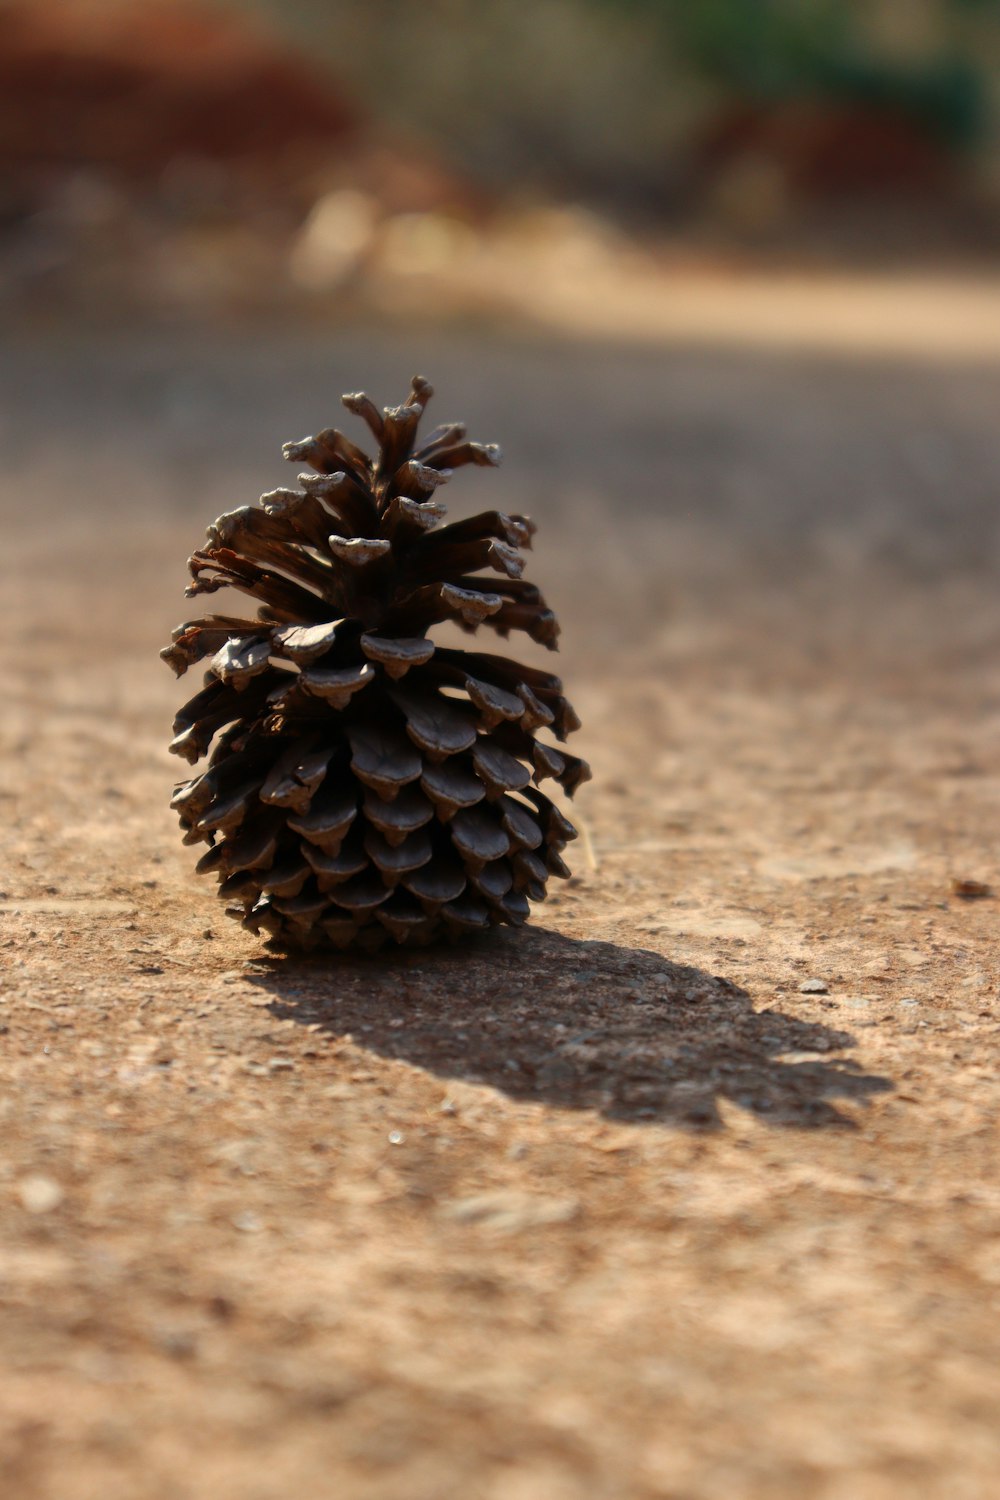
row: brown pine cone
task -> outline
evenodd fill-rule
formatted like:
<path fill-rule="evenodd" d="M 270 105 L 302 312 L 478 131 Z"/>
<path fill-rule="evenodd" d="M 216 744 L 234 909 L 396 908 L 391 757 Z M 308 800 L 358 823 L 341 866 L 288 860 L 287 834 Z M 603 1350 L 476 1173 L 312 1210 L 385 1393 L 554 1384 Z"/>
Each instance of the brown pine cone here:
<path fill-rule="evenodd" d="M 464 426 L 445 424 L 418 441 L 416 432 L 432 388 L 418 376 L 404 405 L 380 411 L 364 394 L 346 395 L 343 404 L 367 423 L 379 448 L 375 460 L 333 428 L 283 448 L 287 459 L 310 465 L 297 490 L 279 489 L 219 518 L 208 530 L 209 545 L 190 558 L 190 596 L 232 587 L 261 601 L 256 620 L 214 614 L 179 626 L 162 655 L 179 675 L 203 658 L 211 658 L 202 689 L 177 713 L 171 750 L 193 764 L 210 751 L 207 770 L 176 788 L 173 800 L 188 842 L 209 844 L 196 869 L 215 873 L 230 911 L 277 948 L 377 948 L 387 941 L 416 944 L 527 918 L 530 901 L 544 899 L 548 876 L 569 874 L 560 852 L 577 831 L 536 784 L 551 776 L 571 795 L 590 774 L 586 763 L 536 736 L 543 729 L 561 740 L 580 725 L 555 676 L 499 656 L 434 645 L 428 632 L 448 620 L 472 634 L 483 624 L 504 637 L 516 629 L 554 650 L 559 627 L 537 588 L 523 580 L 523 549 L 536 528 L 526 517 L 493 511 L 445 525 L 438 490 L 459 466 L 499 464 L 499 449 L 466 440 Z"/>

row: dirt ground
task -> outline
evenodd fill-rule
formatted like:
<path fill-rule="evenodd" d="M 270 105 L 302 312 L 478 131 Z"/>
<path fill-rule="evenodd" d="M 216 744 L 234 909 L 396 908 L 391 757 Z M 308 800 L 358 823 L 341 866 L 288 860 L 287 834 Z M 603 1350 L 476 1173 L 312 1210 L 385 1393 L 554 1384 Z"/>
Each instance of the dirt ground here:
<path fill-rule="evenodd" d="M 1000 1482 L 1000 1240 L 997 901 L 954 894 L 955 879 L 1000 885 L 999 363 L 642 346 L 451 334 L 165 334 L 69 339 L 55 330 L 13 337 L 0 352 L 3 536 L 0 1201 L 0 1489 L 13 1500 L 623 1500 L 991 1500 Z M 363 386 L 392 403 L 418 367 L 436 381 L 439 409 L 507 450 L 500 475 L 474 473 L 448 492 L 453 508 L 526 507 L 540 523 L 533 568 L 564 620 L 563 672 L 585 726 L 573 746 L 592 760 L 574 872 L 526 929 L 455 949 L 375 959 L 276 960 L 230 922 L 181 843 L 166 801 L 185 769 L 164 750 L 180 689 L 155 653 L 183 616 L 184 560 L 214 515 L 288 479 L 278 445 L 334 420 L 338 392 Z"/>

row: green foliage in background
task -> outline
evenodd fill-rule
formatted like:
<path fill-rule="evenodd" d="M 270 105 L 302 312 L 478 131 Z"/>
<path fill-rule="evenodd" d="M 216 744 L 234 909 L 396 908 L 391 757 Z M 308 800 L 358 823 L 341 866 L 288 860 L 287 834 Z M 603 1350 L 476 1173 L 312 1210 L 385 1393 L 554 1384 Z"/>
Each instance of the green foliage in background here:
<path fill-rule="evenodd" d="M 983 133 L 988 115 L 989 67 L 979 57 L 977 41 L 984 22 L 1000 20 L 1000 0 L 937 0 L 937 46 L 923 58 L 895 58 L 868 36 L 866 22 L 873 10 L 869 0 L 683 0 L 589 0 L 631 20 L 639 16 L 655 22 L 666 45 L 681 52 L 695 70 L 740 97 L 763 101 L 804 95 L 847 99 L 897 109 L 914 117 L 946 141 L 960 146 L 974 143 Z"/>
<path fill-rule="evenodd" d="M 694 66 L 740 91 L 762 96 L 780 95 L 816 77 L 828 57 L 842 53 L 848 42 L 849 18 L 841 0 L 818 0 L 805 4 L 800 0 L 754 0 L 754 4 L 731 0 L 703 0 L 693 5 L 676 4 L 671 0 L 617 0 L 618 9 L 646 9 L 670 28 Z"/>

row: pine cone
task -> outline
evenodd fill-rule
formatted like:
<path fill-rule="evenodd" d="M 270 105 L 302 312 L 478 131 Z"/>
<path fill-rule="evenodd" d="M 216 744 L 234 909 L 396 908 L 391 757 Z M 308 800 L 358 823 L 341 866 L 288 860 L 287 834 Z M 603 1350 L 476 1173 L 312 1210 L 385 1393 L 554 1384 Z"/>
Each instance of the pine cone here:
<path fill-rule="evenodd" d="M 196 869 L 217 874 L 232 913 L 278 948 L 376 948 L 389 940 L 408 945 L 526 919 L 530 901 L 544 899 L 548 875 L 569 875 L 560 852 L 577 831 L 536 784 L 551 776 L 571 795 L 590 774 L 585 762 L 534 737 L 548 727 L 560 741 L 580 725 L 557 677 L 499 656 L 434 645 L 429 630 L 449 620 L 471 634 L 485 624 L 504 637 L 516 629 L 554 650 L 559 626 L 536 588 L 523 580 L 520 548 L 530 546 L 535 526 L 526 517 L 493 511 L 445 525 L 437 489 L 463 464 L 496 466 L 499 449 L 467 441 L 461 424 L 442 425 L 417 444 L 417 429 L 432 388 L 418 376 L 404 405 L 381 412 L 365 394 L 345 395 L 344 405 L 368 424 L 379 448 L 375 460 L 333 428 L 284 447 L 284 457 L 310 465 L 297 490 L 278 489 L 218 519 L 208 530 L 209 545 L 191 557 L 189 597 L 231 586 L 261 601 L 256 620 L 214 614 L 179 626 L 162 654 L 178 675 L 210 656 L 204 687 L 177 714 L 171 750 L 194 764 L 212 748 L 206 771 L 177 787 L 173 800 L 188 842 L 209 844 Z"/>

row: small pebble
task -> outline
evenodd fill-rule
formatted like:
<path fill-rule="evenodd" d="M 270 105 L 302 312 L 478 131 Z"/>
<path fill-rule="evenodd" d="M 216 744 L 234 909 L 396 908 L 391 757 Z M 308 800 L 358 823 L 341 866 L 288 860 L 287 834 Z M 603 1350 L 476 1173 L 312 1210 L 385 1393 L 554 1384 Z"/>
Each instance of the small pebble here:
<path fill-rule="evenodd" d="M 197 1353 L 197 1340 L 193 1332 L 188 1330 L 172 1329 L 158 1331 L 154 1336 L 154 1342 L 161 1352 L 171 1358 L 182 1360 L 189 1360 Z"/>
<path fill-rule="evenodd" d="M 399 1145 L 403 1143 L 405 1138 L 402 1132 L 394 1130 L 388 1133 L 388 1140 L 390 1144 Z"/>
<path fill-rule="evenodd" d="M 22 1205 L 27 1212 L 37 1215 L 45 1214 L 57 1208 L 62 1203 L 64 1196 L 63 1188 L 52 1179 L 41 1175 L 33 1175 L 23 1179 L 18 1186 L 19 1197 Z"/>
<path fill-rule="evenodd" d="M 235 1216 L 231 1221 L 234 1228 L 245 1233 L 259 1233 L 263 1227 L 262 1222 L 257 1215 L 250 1211 L 245 1211 Z"/>
<path fill-rule="evenodd" d="M 799 992 L 805 994 L 824 994 L 828 992 L 828 985 L 824 980 L 816 978 L 811 978 L 802 982 L 799 987 Z"/>
<path fill-rule="evenodd" d="M 284 1071 L 289 1071 L 293 1070 L 295 1065 L 293 1060 L 288 1057 L 277 1056 L 269 1059 L 267 1066 L 271 1072 Z"/>
<path fill-rule="evenodd" d="M 994 893 L 989 885 L 979 880 L 967 878 L 959 879 L 952 880 L 952 891 L 956 896 L 968 900 L 990 898 Z"/>

